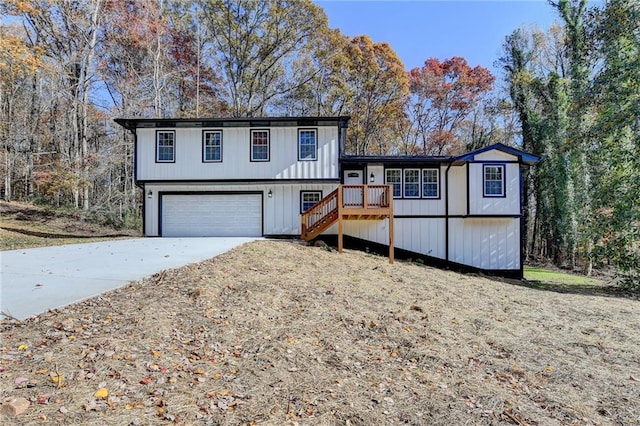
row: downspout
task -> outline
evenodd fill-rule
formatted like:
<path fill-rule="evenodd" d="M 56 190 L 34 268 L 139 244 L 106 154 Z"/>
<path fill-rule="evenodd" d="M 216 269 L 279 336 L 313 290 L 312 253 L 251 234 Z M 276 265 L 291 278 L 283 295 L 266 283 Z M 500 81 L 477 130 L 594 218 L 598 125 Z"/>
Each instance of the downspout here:
<path fill-rule="evenodd" d="M 452 162 L 450 161 L 445 172 L 445 185 L 446 189 L 445 196 L 445 261 L 449 264 L 449 171 L 452 166 Z"/>

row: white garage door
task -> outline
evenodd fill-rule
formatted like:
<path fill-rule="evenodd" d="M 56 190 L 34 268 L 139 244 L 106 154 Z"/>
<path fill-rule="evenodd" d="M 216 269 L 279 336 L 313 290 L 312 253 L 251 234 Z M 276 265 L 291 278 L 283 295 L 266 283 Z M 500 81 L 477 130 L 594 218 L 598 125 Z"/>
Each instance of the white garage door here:
<path fill-rule="evenodd" d="M 258 194 L 186 194 L 184 195 L 163 195 L 162 200 L 162 236 L 169 237 L 236 236 L 262 236 L 262 196 Z"/>

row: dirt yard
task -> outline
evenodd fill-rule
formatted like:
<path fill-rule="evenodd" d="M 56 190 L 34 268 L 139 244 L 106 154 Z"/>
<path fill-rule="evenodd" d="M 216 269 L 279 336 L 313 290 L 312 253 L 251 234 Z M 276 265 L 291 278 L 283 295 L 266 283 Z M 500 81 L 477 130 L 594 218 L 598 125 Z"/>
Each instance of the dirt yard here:
<path fill-rule="evenodd" d="M 20 416 L 0 415 L 1 424 L 86 424 L 283 425 L 480 425 L 627 425 L 640 424 L 640 302 L 624 298 L 552 292 L 400 262 L 390 265 L 386 258 L 358 252 L 339 253 L 286 241 L 258 241 L 206 262 L 164 272 L 86 302 L 20 322 L 5 320 L 1 323 L 0 382 L 2 401 L 22 396 L 32 403 Z"/>

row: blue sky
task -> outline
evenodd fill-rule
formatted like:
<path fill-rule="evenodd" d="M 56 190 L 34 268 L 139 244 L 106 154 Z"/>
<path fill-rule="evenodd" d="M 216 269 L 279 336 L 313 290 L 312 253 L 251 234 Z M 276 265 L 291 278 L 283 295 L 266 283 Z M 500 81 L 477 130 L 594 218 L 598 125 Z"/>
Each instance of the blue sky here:
<path fill-rule="evenodd" d="M 328 17 L 330 28 L 339 28 L 343 34 L 351 37 L 363 34 L 369 35 L 374 42 L 388 42 L 403 61 L 406 69 L 423 66 L 425 60 L 432 57 L 442 60 L 456 56 L 463 56 L 471 66 L 481 65 L 496 73 L 493 63 L 499 58 L 504 38 L 522 25 L 535 25 L 545 30 L 555 21 L 560 21 L 556 11 L 544 0 L 418 0 L 410 1 L 376 0 L 315 0 L 316 4 L 323 8 Z"/>

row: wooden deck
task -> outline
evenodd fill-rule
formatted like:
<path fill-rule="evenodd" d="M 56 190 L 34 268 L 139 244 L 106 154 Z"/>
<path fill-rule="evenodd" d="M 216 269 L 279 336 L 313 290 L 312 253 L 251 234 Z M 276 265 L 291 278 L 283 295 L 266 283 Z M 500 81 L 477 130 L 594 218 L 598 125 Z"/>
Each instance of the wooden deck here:
<path fill-rule="evenodd" d="M 389 219 L 389 260 L 392 264 L 394 259 L 393 250 L 393 208 L 392 185 L 340 185 L 337 189 L 326 196 L 317 204 L 302 214 L 301 221 L 301 238 L 306 241 L 312 240 L 336 222 L 338 223 L 338 251 L 342 253 L 343 245 L 343 220 L 380 220 Z"/>

